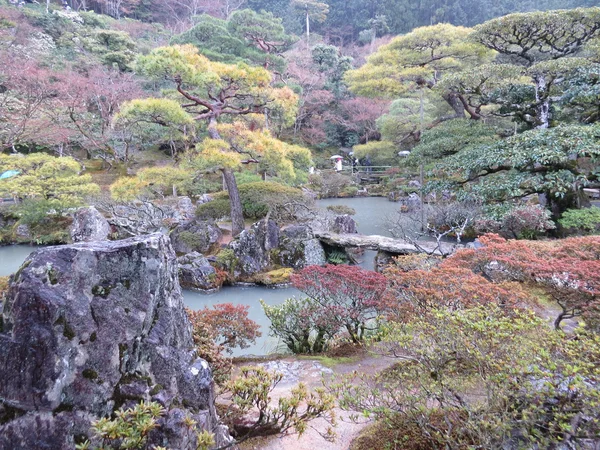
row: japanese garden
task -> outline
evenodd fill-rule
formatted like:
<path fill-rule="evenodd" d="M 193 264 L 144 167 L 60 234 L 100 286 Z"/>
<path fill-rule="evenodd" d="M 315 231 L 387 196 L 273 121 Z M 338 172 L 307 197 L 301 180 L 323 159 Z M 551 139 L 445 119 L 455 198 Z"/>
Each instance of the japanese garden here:
<path fill-rule="evenodd" d="M 223 450 L 227 449 L 592 450 L 600 448 L 600 6 L 596 0 L 87 0 L 0 0 L 0 450 L 55 449 Z"/>

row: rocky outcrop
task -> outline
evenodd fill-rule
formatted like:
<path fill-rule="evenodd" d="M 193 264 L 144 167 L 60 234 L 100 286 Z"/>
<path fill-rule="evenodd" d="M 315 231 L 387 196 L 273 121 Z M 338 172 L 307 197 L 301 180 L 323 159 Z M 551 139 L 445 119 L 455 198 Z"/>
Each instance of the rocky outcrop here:
<path fill-rule="evenodd" d="M 194 252 L 206 253 L 214 250 L 217 246 L 222 236 L 222 232 L 218 226 L 212 221 L 203 221 L 193 220 L 185 224 L 179 226 L 172 231 L 170 235 L 172 244 L 174 249 L 177 254 L 186 254 Z"/>
<path fill-rule="evenodd" d="M 160 421 L 152 440 L 168 448 L 195 448 L 181 419 L 189 414 L 205 429 L 216 431 L 217 446 L 223 445 L 229 436 L 219 425 L 215 411 L 211 370 L 204 360 L 196 358 L 188 319 L 185 312 L 177 276 L 177 262 L 168 237 L 159 234 L 111 242 L 83 243 L 42 249 L 32 254 L 13 277 L 2 311 L 0 325 L 0 449 L 74 449 L 76 439 L 89 438 L 91 421 L 110 414 L 117 408 L 130 402 L 153 399 L 162 403 L 169 411 Z"/>
<path fill-rule="evenodd" d="M 180 284 L 183 288 L 207 292 L 213 292 L 217 290 L 221 287 L 223 280 L 219 278 L 216 270 L 203 255 L 197 252 L 192 252 L 177 259 L 179 266 L 179 280 Z"/>
<path fill-rule="evenodd" d="M 464 246 L 457 244 L 453 244 L 441 243 L 439 249 L 435 242 L 420 241 L 417 245 L 405 241 L 401 239 L 396 239 L 388 237 L 375 235 L 347 234 L 339 234 L 324 232 L 316 232 L 315 235 L 321 242 L 334 247 L 347 248 L 360 248 L 381 251 L 394 255 L 403 255 L 425 253 L 431 254 L 436 256 L 449 255 Z"/>
<path fill-rule="evenodd" d="M 347 234 L 358 233 L 357 228 L 355 220 L 348 214 L 343 214 L 345 215 L 340 215 L 335 217 L 331 231 L 335 233 L 342 234 Z"/>
<path fill-rule="evenodd" d="M 195 218 L 195 207 L 189 197 L 170 197 L 165 199 L 152 201 L 138 200 L 120 204 L 106 203 L 102 208 L 107 214 L 108 221 L 118 232 L 121 237 L 139 236 L 160 231 L 165 232 L 175 228 L 179 225 L 187 223 Z"/>
<path fill-rule="evenodd" d="M 327 263 L 325 252 L 319 240 L 315 238 L 314 234 L 310 226 L 306 225 L 294 225 L 284 229 L 281 234 L 279 247 L 272 253 L 275 262 L 279 265 L 292 268 L 298 270 L 310 265 L 323 265 Z"/>
<path fill-rule="evenodd" d="M 107 239 L 110 232 L 110 226 L 108 222 L 100 212 L 95 207 L 92 206 L 84 208 L 80 208 L 75 212 L 70 230 L 71 239 L 75 242 L 83 242 L 102 241 Z"/>
<path fill-rule="evenodd" d="M 27 242 L 32 240 L 33 236 L 30 228 L 29 225 L 25 224 L 18 224 L 15 230 L 14 234 L 17 241 L 18 242 Z"/>
<path fill-rule="evenodd" d="M 279 246 L 280 232 L 279 228 L 275 222 L 271 220 L 267 221 L 263 220 L 252 225 L 250 229 L 242 231 L 238 237 L 229 244 L 229 248 L 233 253 L 232 263 L 233 267 L 226 268 L 232 272 L 236 279 L 247 279 L 260 272 L 264 271 L 271 266 L 271 252 Z"/>

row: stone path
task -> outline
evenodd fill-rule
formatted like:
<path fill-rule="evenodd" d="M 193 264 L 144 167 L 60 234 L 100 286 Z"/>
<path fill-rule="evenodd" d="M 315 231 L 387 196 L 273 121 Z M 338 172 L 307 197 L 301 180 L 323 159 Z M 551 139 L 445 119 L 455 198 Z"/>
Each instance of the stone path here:
<path fill-rule="evenodd" d="M 273 370 L 284 374 L 283 380 L 275 389 L 272 394 L 272 401 L 276 403 L 281 396 L 289 395 L 289 390 L 299 382 L 303 382 L 311 388 L 322 386 L 322 378 L 329 379 L 356 371 L 373 374 L 377 373 L 393 364 L 394 360 L 379 356 L 364 355 L 353 362 L 338 364 L 332 369 L 324 366 L 316 360 L 299 360 L 292 358 L 266 362 L 261 364 L 269 370 Z M 335 408 L 337 424 L 334 430 L 337 436 L 334 442 L 330 442 L 324 439 L 320 433 L 325 433 L 329 425 L 325 420 L 319 419 L 312 421 L 307 431 L 300 438 L 296 435 L 255 439 L 245 442 L 239 447 L 242 450 L 345 450 L 349 448 L 351 442 L 370 422 L 355 423 L 349 419 L 351 413 Z"/>

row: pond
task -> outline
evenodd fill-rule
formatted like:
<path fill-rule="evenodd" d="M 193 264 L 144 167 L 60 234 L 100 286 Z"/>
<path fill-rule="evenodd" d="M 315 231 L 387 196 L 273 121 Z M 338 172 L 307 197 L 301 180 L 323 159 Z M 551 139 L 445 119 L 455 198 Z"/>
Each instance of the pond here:
<path fill-rule="evenodd" d="M 262 355 L 277 351 L 283 351 L 284 347 L 277 339 L 268 336 L 269 321 L 264 314 L 259 302 L 260 298 L 270 305 L 280 304 L 288 298 L 302 294 L 294 288 L 280 289 L 270 289 L 262 287 L 225 287 L 219 292 L 212 294 L 202 294 L 190 291 L 184 291 L 184 301 L 189 308 L 196 309 L 221 303 L 230 303 L 249 305 L 249 317 L 260 325 L 263 336 L 251 347 L 243 350 L 238 349 L 234 352 L 234 356 L 249 355 Z M 358 225 L 359 232 L 363 234 L 376 234 L 389 236 L 386 226 L 386 217 L 398 210 L 398 204 L 391 202 L 384 198 L 370 197 L 368 198 L 334 199 L 321 200 L 317 202 L 318 206 L 323 207 L 339 204 L 350 206 L 356 210 L 355 219 Z M 25 259 L 37 247 L 31 246 L 6 246 L 0 248 L 0 276 L 6 276 L 16 271 Z M 362 260 L 361 266 L 372 270 L 375 251 L 365 251 Z"/>

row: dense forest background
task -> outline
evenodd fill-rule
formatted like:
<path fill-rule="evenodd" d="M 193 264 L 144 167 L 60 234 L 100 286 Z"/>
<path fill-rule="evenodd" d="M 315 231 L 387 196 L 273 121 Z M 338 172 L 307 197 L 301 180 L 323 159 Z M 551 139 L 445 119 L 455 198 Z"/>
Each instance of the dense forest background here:
<path fill-rule="evenodd" d="M 515 12 L 597 6 L 598 2 L 594 0 L 421 0 L 327 0 L 322 3 L 327 5 L 329 12 L 322 23 L 316 24 L 315 30 L 336 44 L 352 42 L 360 38 L 362 32 L 370 32 L 373 27 L 373 20 L 385 15 L 387 24 L 386 29 L 391 35 L 406 33 L 414 28 L 439 23 L 448 23 L 470 27 L 496 17 Z M 98 0 L 65 0 L 73 10 L 88 9 L 115 17 L 128 17 L 144 21 L 159 22 L 166 25 L 183 27 L 193 16 L 205 13 L 220 18 L 226 18 L 236 9 L 249 8 L 258 12 L 262 10 L 273 13 L 277 17 L 282 18 L 285 27 L 288 32 L 300 34 L 303 29 L 303 16 L 296 13 L 293 0 Z M 312 1 L 307 3 L 317 4 L 320 2 Z"/>
<path fill-rule="evenodd" d="M 582 188 L 595 187 L 599 174 L 594 163 L 600 151 L 595 135 L 598 119 L 599 11 L 590 0 L 552 1 L 409 1 L 221 0 L 129 0 L 24 2 L 0 0 L 0 146 L 3 152 L 75 157 L 102 188 L 111 186 L 113 199 L 158 198 L 176 193 L 193 196 L 227 189 L 237 193 L 237 184 L 269 179 L 295 189 L 307 183 L 311 168 L 331 169 L 333 154 L 343 154 L 348 165 L 360 161 L 397 171 L 385 176 L 394 184 L 373 186 L 370 194 L 413 193 L 423 165 L 426 188 L 431 195 L 451 192 L 458 200 L 485 202 L 488 216 L 498 220 L 519 202 L 540 195 L 556 221 L 566 209 L 588 205 Z M 8 158 L 0 168 L 30 174 L 34 178 L 17 177 L 6 184 L 7 196 L 17 200 L 44 197 L 41 212 L 66 210 L 87 191 L 68 178 L 61 193 L 52 182 L 53 193 L 32 188 L 40 162 L 16 164 Z M 352 195 L 360 188 L 349 182 L 329 193 L 328 180 L 311 183 L 321 196 Z M 238 221 L 233 234 L 243 229 L 241 205 L 236 199 Z M 49 158 L 54 172 L 63 174 L 64 164 Z"/>

